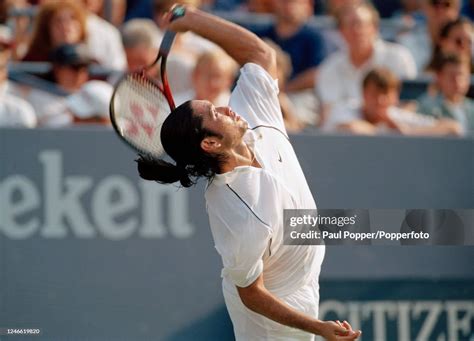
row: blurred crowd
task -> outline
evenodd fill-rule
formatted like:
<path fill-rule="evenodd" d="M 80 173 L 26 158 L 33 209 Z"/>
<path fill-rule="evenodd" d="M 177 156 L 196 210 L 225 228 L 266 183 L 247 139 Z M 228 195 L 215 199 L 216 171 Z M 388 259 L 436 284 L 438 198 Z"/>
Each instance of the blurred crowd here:
<path fill-rule="evenodd" d="M 401 0 L 389 10 L 386 1 L 341 0 L 48 0 L 1 0 L 0 8 L 0 126 L 27 127 L 64 127 L 88 124 L 110 124 L 108 108 L 114 85 L 124 72 L 138 70 L 150 64 L 156 57 L 164 30 L 163 16 L 175 2 L 195 6 L 213 12 L 248 28 L 276 50 L 279 75 L 280 102 L 287 129 L 291 132 L 338 132 L 368 135 L 382 134 L 467 136 L 474 134 L 473 72 L 474 38 L 474 0 Z M 238 76 L 238 65 L 218 46 L 190 32 L 178 34 L 168 61 L 168 75 L 175 100 L 179 104 L 190 99 L 206 99 L 218 106 L 227 105 L 232 88 Z M 409 95 L 405 91 L 407 84 L 416 84 L 423 92 Z M 149 76 L 153 76 L 160 70 L 152 69 Z"/>

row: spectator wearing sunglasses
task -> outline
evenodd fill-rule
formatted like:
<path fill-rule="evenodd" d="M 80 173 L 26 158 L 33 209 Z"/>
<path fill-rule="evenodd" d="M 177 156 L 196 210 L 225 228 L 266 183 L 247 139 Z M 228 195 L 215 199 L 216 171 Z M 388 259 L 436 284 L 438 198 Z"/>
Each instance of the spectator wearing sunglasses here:
<path fill-rule="evenodd" d="M 465 60 L 470 61 L 471 69 L 472 74 L 474 70 L 474 66 L 471 59 L 474 57 L 474 47 L 473 43 L 474 33 L 474 28 L 473 24 L 469 19 L 462 17 L 449 22 L 441 29 L 438 41 L 433 52 L 432 58 L 428 66 L 428 70 L 432 71 L 434 69 L 436 60 L 438 59 L 440 54 L 456 54 Z"/>
<path fill-rule="evenodd" d="M 447 22 L 455 20 L 459 17 L 460 14 L 461 0 L 424 0 L 423 6 L 423 10 L 426 16 L 426 25 L 421 25 L 417 26 L 411 31 L 406 32 L 398 37 L 398 42 L 407 47 L 411 52 L 414 57 L 417 66 L 418 72 L 423 72 L 426 68 L 430 60 L 430 56 L 434 46 L 436 45 L 441 29 Z"/>

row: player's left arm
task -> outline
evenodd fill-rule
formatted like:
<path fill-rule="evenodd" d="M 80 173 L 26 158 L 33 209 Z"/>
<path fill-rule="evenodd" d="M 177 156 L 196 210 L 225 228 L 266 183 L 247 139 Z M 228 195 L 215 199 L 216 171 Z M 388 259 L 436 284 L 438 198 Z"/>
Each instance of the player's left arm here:
<path fill-rule="evenodd" d="M 331 321 L 322 321 L 305 314 L 294 309 L 278 298 L 265 288 L 262 274 L 252 283 L 246 287 L 241 287 L 237 286 L 238 293 L 242 301 L 247 308 L 272 320 L 284 325 L 302 330 L 314 334 L 319 335 L 330 341 L 356 340 L 361 335 L 361 331 L 353 331 L 351 326 L 346 322 L 342 324 Z"/>

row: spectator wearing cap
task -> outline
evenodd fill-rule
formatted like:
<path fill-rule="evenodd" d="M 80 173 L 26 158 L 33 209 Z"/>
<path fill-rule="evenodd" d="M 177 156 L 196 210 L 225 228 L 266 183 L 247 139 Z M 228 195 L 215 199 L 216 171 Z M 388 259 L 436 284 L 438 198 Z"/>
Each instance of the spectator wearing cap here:
<path fill-rule="evenodd" d="M 126 60 L 124 48 L 122 44 L 121 36 L 119 30 L 114 26 L 99 16 L 104 6 L 104 0 L 81 0 L 87 10 L 86 24 L 87 34 L 86 44 L 87 44 L 91 53 L 100 65 L 113 70 L 126 70 Z"/>
<path fill-rule="evenodd" d="M 355 134 L 372 135 L 383 133 L 392 133 L 406 135 L 459 135 L 461 131 L 459 124 L 451 119 L 446 119 L 438 120 L 431 117 L 404 110 L 398 107 L 400 88 L 400 82 L 396 75 L 387 68 L 373 68 L 365 77 L 362 84 L 363 100 L 359 106 L 340 106 L 332 114 L 324 125 L 324 130 L 329 131 L 339 130 Z"/>
<path fill-rule="evenodd" d="M 379 15 L 375 8 L 367 3 L 361 3 L 341 7 L 337 14 L 337 25 L 347 45 L 347 50 L 341 50 L 329 56 L 320 67 L 317 81 L 316 92 L 320 99 L 323 107 L 322 124 L 333 106 L 351 102 L 358 106 L 362 99 L 362 80 L 369 70 L 377 66 L 383 66 L 388 68 L 400 78 L 414 78 L 416 74 L 416 65 L 409 51 L 403 46 L 381 40 L 378 33 Z"/>
<path fill-rule="evenodd" d="M 48 60 L 52 51 L 63 44 L 77 44 L 86 41 L 86 16 L 84 10 L 79 6 L 77 2 L 69 1 L 53 1 L 44 3 L 40 6 L 39 11 L 35 18 L 34 29 L 30 45 L 27 53 L 23 60 L 26 61 L 40 61 L 44 62 Z"/>
<path fill-rule="evenodd" d="M 415 59 L 418 72 L 421 73 L 425 71 L 430 60 L 430 56 L 437 42 L 441 28 L 448 22 L 457 19 L 460 13 L 460 0 L 423 0 L 423 11 L 426 17 L 426 24 L 417 26 L 412 30 L 402 34 L 398 37 L 397 41 L 409 49 Z"/>
<path fill-rule="evenodd" d="M 52 64 L 52 71 L 49 76 L 51 81 L 57 84 L 61 88 L 69 92 L 73 92 L 79 90 L 82 86 L 89 78 L 89 73 L 88 69 L 90 65 L 96 62 L 93 58 L 86 44 L 64 44 L 55 49 L 50 55 L 50 61 Z"/>
<path fill-rule="evenodd" d="M 459 55 L 451 54 L 439 55 L 439 57 L 434 65 L 436 86 L 438 93 L 434 96 L 428 93 L 421 96 L 418 101 L 419 103 L 418 112 L 437 118 L 448 118 L 456 120 L 461 125 L 463 133 L 467 135 L 474 135 L 474 101 L 466 96 L 469 89 L 470 81 L 470 72 L 469 63 Z"/>
<path fill-rule="evenodd" d="M 66 44 L 60 46 L 51 52 L 49 60 L 52 64 L 52 70 L 45 78 L 58 87 L 60 92 L 69 94 L 79 91 L 84 84 L 89 80 L 89 75 L 88 68 L 94 61 L 90 54 L 86 45 L 82 44 Z M 38 116 L 39 126 L 57 127 L 68 126 L 72 124 L 72 116 L 68 114 L 64 104 L 63 94 L 50 93 L 39 89 L 32 89 L 24 96 L 34 107 Z"/>
<path fill-rule="evenodd" d="M 72 115 L 74 124 L 110 124 L 109 107 L 110 100 L 113 92 L 113 87 L 109 84 L 105 82 L 97 80 L 93 80 L 84 84 L 81 89 L 77 92 L 68 96 L 65 101 L 65 105 L 70 114 Z"/>
<path fill-rule="evenodd" d="M 37 122 L 36 116 L 34 110 L 31 105 L 21 98 L 13 95 L 10 91 L 10 85 L 8 81 L 8 62 L 11 56 L 11 51 L 13 43 L 9 29 L 5 25 L 0 25 L 0 127 L 17 127 L 32 128 L 36 126 Z"/>

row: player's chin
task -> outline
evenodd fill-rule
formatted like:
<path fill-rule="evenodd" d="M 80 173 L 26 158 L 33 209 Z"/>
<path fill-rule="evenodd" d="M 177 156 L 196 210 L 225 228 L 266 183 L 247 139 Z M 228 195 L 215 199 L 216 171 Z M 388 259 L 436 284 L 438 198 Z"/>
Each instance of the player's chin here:
<path fill-rule="evenodd" d="M 248 130 L 249 127 L 247 122 L 244 120 L 240 120 L 242 121 L 238 121 L 237 124 L 241 131 L 244 133 Z"/>

